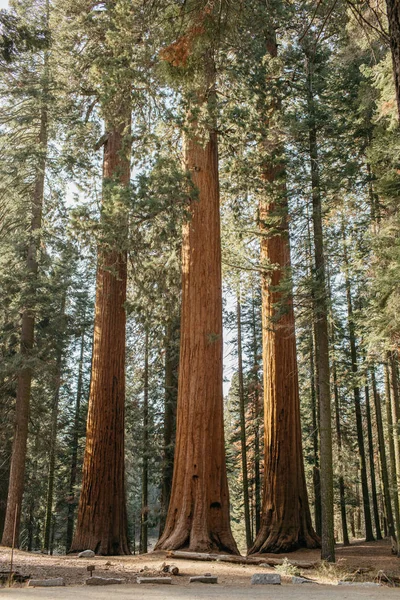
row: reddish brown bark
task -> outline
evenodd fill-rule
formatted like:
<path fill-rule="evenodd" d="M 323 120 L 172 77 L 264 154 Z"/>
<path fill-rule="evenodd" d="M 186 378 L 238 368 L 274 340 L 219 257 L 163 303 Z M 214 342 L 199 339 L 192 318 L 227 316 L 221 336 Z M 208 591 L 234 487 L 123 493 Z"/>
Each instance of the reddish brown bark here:
<path fill-rule="evenodd" d="M 222 366 L 222 295 L 217 134 L 211 131 L 203 144 L 193 136 L 185 138 L 185 165 L 199 194 L 190 202 L 191 219 L 185 225 L 183 231 L 182 266 L 182 305 L 180 359 L 178 394 L 176 448 L 171 498 L 164 531 L 157 545 L 156 549 L 173 549 L 186 548 L 192 551 L 205 552 L 216 550 L 237 554 L 238 550 L 230 529 L 229 512 L 229 495 L 226 474 L 223 417 Z"/>
<path fill-rule="evenodd" d="M 260 528 L 254 544 L 248 553 L 287 552 L 302 547 L 313 548 L 320 547 L 319 539 L 312 526 L 307 494 L 303 462 L 294 315 L 290 274 L 290 254 L 285 166 L 283 160 L 283 142 L 279 125 L 281 106 L 279 90 L 271 82 L 272 100 L 259 106 L 260 116 L 265 126 L 260 146 L 262 157 L 262 176 L 265 182 L 264 195 L 259 204 L 259 224 L 261 236 L 261 263 L 264 268 L 262 275 L 262 328 L 263 346 L 265 453 L 263 502 Z M 277 45 L 275 32 L 270 24 L 265 31 L 266 49 L 271 58 L 277 58 Z"/>
<path fill-rule="evenodd" d="M 125 493 L 124 454 L 125 356 L 125 309 L 127 274 L 126 252 L 123 248 L 126 237 L 126 217 L 122 202 L 116 201 L 114 192 L 130 183 L 130 109 L 126 109 L 126 114 L 111 125 L 104 148 L 103 177 L 104 182 L 103 195 L 102 222 L 106 238 L 99 248 L 98 260 L 92 369 L 87 422 L 87 437 L 83 470 L 82 490 L 79 503 L 77 525 L 70 552 L 89 549 L 103 555 L 129 554 Z"/>
<path fill-rule="evenodd" d="M 290 266 L 290 255 L 287 220 L 287 209 L 283 199 L 279 206 L 280 227 L 274 226 L 272 232 L 268 231 L 268 223 L 277 211 L 276 205 L 266 201 L 260 203 L 261 257 L 263 264 L 271 264 L 275 268 L 262 276 L 262 298 L 264 382 L 265 453 L 264 486 L 261 527 L 250 553 L 265 552 L 285 552 L 294 550 L 300 547 L 315 548 L 319 546 L 319 539 L 312 527 L 305 481 L 302 448 L 294 315 L 291 295 L 279 289 L 287 278 L 287 270 Z M 269 176 L 270 180 L 279 173 L 270 171 Z"/>

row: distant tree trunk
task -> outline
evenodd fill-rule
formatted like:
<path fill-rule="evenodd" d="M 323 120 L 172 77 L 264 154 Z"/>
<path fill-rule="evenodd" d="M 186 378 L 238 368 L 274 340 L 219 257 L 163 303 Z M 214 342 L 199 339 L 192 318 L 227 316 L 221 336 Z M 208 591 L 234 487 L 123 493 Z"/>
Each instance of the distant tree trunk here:
<path fill-rule="evenodd" d="M 381 477 L 383 489 L 384 504 L 385 508 L 386 523 L 388 534 L 391 538 L 392 542 L 392 551 L 397 549 L 395 526 L 393 515 L 389 483 L 389 479 L 386 454 L 386 446 L 382 420 L 381 401 L 377 389 L 374 367 L 371 371 L 372 386 L 374 403 L 377 429 L 381 470 Z"/>
<path fill-rule="evenodd" d="M 265 453 L 263 498 L 260 530 L 249 553 L 288 552 L 301 547 L 314 548 L 319 547 L 319 539 L 312 526 L 305 480 L 302 446 L 294 313 L 293 309 L 286 181 L 286 173 L 283 161 L 283 142 L 278 125 L 282 105 L 276 88 L 269 105 L 259 103 L 260 116 L 265 126 L 260 149 L 262 156 L 262 175 L 265 185 L 259 205 L 259 227 L 261 238 L 262 290 L 262 331 L 263 345 Z M 277 58 L 277 45 L 275 31 L 271 26 L 265 34 L 266 50 L 272 58 Z"/>
<path fill-rule="evenodd" d="M 399 392 L 398 377 L 396 353 L 393 350 L 387 353 L 388 366 L 390 374 L 391 388 L 391 403 L 392 411 L 393 433 L 393 437 L 395 454 L 396 472 L 397 476 L 396 483 L 397 495 L 399 495 L 400 483 L 400 437 L 399 433 L 400 421 L 400 413 Z"/>
<path fill-rule="evenodd" d="M 66 552 L 68 553 L 72 543 L 74 524 L 75 500 L 75 488 L 77 476 L 78 453 L 80 421 L 80 412 L 83 389 L 83 364 L 85 344 L 85 329 L 82 330 L 79 362 L 78 367 L 78 374 L 76 400 L 75 406 L 73 430 L 72 440 L 70 472 L 67 525 L 66 542 Z"/>
<path fill-rule="evenodd" d="M 333 359 L 332 364 L 334 391 L 335 413 L 336 435 L 337 439 L 338 451 L 339 475 L 339 487 L 340 507 L 342 528 L 343 540 L 343 545 L 346 546 L 350 545 L 348 534 L 346 508 L 345 487 L 343 473 L 342 439 L 342 435 L 340 419 L 340 409 L 339 392 L 337 380 L 337 373 L 336 360 Z M 334 337 L 331 341 L 334 347 Z"/>
<path fill-rule="evenodd" d="M 316 120 L 313 87 L 313 68 L 312 61 L 307 58 L 307 102 L 309 129 L 309 145 L 313 209 L 312 214 L 314 237 L 314 252 L 315 270 L 314 293 L 314 324 L 318 381 L 317 381 L 320 410 L 320 463 L 321 485 L 322 521 L 322 545 L 321 558 L 330 562 L 335 562 L 334 537 L 333 486 L 332 430 L 331 417 L 329 348 L 327 292 L 322 219 L 322 203 L 320 183 Z"/>
<path fill-rule="evenodd" d="M 182 266 L 182 307 L 176 443 L 171 497 L 164 531 L 156 546 L 157 550 L 187 548 L 192 551 L 207 552 L 214 550 L 237 554 L 238 550 L 231 532 L 229 513 L 229 496 L 226 469 L 224 437 L 222 372 L 222 292 L 217 132 L 213 129 L 199 132 L 193 116 L 189 115 L 189 135 L 184 136 L 184 162 L 198 194 L 190 202 L 190 219 L 183 227 Z M 205 52 L 205 89 L 198 93 L 198 108 L 205 107 L 206 103 L 215 103 L 215 68 L 210 53 Z"/>
<path fill-rule="evenodd" d="M 366 384 L 365 389 L 366 414 L 367 420 L 368 443 L 370 470 L 371 488 L 373 504 L 373 510 L 376 533 L 376 539 L 381 541 L 382 537 L 379 516 L 379 510 L 377 493 L 374 457 L 374 450 L 372 429 L 371 410 L 370 405 L 369 388 Z"/>
<path fill-rule="evenodd" d="M 322 513 L 321 494 L 320 471 L 319 444 L 319 389 L 316 383 L 318 380 L 318 375 L 317 371 L 318 363 L 315 359 L 315 325 L 313 322 L 309 337 L 310 373 L 310 384 L 311 400 L 312 422 L 313 458 L 313 478 L 314 500 L 314 511 L 315 527 L 317 535 L 321 537 L 322 531 Z M 308 242 L 307 246 L 308 254 L 308 259 L 309 277 L 312 279 L 313 269 L 311 230 L 307 205 L 307 228 Z M 311 289 L 312 309 L 314 308 L 315 299 L 314 288 Z"/>
<path fill-rule="evenodd" d="M 255 505 L 254 509 L 255 517 L 255 532 L 258 534 L 261 522 L 261 488 L 260 465 L 260 384 L 258 372 L 259 367 L 258 350 L 258 344 L 256 326 L 255 303 L 254 297 L 252 297 L 252 343 L 253 357 L 254 379 L 253 383 L 254 411 L 253 425 L 254 439 L 254 476 L 255 498 Z"/>
<path fill-rule="evenodd" d="M 35 503 L 34 496 L 32 496 L 29 503 L 29 511 L 27 529 L 28 536 L 27 545 L 27 551 L 30 552 L 33 550 L 33 545 L 34 525 Z"/>
<path fill-rule="evenodd" d="M 250 523 L 249 496 L 248 471 L 247 464 L 246 420 L 245 407 L 243 373 L 242 350 L 241 310 L 240 298 L 238 295 L 237 304 L 237 329 L 238 339 L 237 343 L 238 359 L 239 396 L 240 420 L 241 455 L 242 465 L 242 474 L 243 496 L 244 505 L 245 527 L 247 549 L 250 549 L 252 542 L 252 537 Z"/>
<path fill-rule="evenodd" d="M 358 362 L 355 330 L 351 289 L 351 285 L 349 275 L 349 261 L 347 253 L 344 222 L 342 224 L 343 254 L 345 273 L 345 283 L 350 347 L 351 367 L 354 380 L 353 385 L 357 438 L 359 454 L 363 505 L 366 541 L 370 541 L 374 540 L 370 508 L 368 487 L 367 470 L 363 431 L 360 390 L 359 386 L 356 382 L 358 373 Z"/>
<path fill-rule="evenodd" d="M 42 92 L 42 104 L 40 112 L 40 128 L 38 138 L 38 150 L 39 156 L 36 168 L 35 182 L 32 194 L 30 233 L 30 239 L 27 251 L 26 268 L 26 273 L 29 297 L 25 297 L 25 305 L 23 309 L 20 342 L 20 353 L 24 364 L 18 373 L 15 412 L 15 420 L 6 514 L 1 545 L 12 546 L 15 516 L 17 511 L 16 530 L 16 545 L 18 546 L 20 524 L 25 477 L 25 469 L 27 445 L 31 386 L 33 371 L 29 363 L 34 344 L 36 282 L 38 274 L 38 262 L 37 255 L 40 244 L 40 232 L 42 225 L 42 216 L 44 195 L 45 173 L 47 155 L 48 133 L 47 81 L 45 81 Z M 47 67 L 45 67 L 45 79 L 47 76 Z"/>
<path fill-rule="evenodd" d="M 165 350 L 165 394 L 164 417 L 164 451 L 162 475 L 160 522 L 160 536 L 164 529 L 171 494 L 173 470 L 176 427 L 177 394 L 178 384 L 177 379 L 179 363 L 179 350 L 176 343 L 176 340 L 179 334 L 179 319 L 173 317 L 167 325 L 166 329 Z"/>
<path fill-rule="evenodd" d="M 319 425 L 318 402 L 316 386 L 315 367 L 315 360 L 314 356 L 315 352 L 314 344 L 313 331 L 310 334 L 310 365 L 311 379 L 310 383 L 311 391 L 311 399 L 312 421 L 313 433 L 312 431 L 314 461 L 313 462 L 313 477 L 314 499 L 314 513 L 316 533 L 321 537 L 322 529 L 322 516 L 321 493 L 320 472 L 319 449 Z"/>
<path fill-rule="evenodd" d="M 397 544 L 397 556 L 400 556 L 400 511 L 397 481 L 395 450 L 393 435 L 393 425 L 391 399 L 390 378 L 388 365 L 386 362 L 384 366 L 385 374 L 385 400 L 387 424 L 387 442 L 389 449 L 390 481 L 391 495 L 393 499 L 395 528 Z"/>
<path fill-rule="evenodd" d="M 143 554 L 148 552 L 148 516 L 149 512 L 148 499 L 148 489 L 149 447 L 148 449 L 149 441 L 149 338 L 148 329 L 146 325 L 145 338 L 145 353 L 144 376 L 143 403 L 143 442 L 142 453 L 143 457 L 142 470 L 142 486 L 141 509 L 140 538 L 140 547 L 139 552 Z"/>
<path fill-rule="evenodd" d="M 10 472 L 10 461 L 12 450 L 12 439 L 11 441 L 8 436 L 4 441 L 3 454 L 5 458 L 3 463 L 0 467 L 0 536 L 2 536 L 4 525 L 6 513 L 7 498 L 8 494 L 8 488 Z M 6 407 L 3 403 L 0 409 L 0 414 L 7 414 L 1 410 Z M 9 401 L 7 397 L 7 402 Z"/>
<path fill-rule="evenodd" d="M 62 346 L 59 342 L 56 352 L 56 376 L 55 387 L 51 417 L 51 423 L 49 461 L 48 488 L 47 494 L 45 526 L 43 551 L 49 552 L 50 548 L 51 529 L 53 513 L 54 480 L 55 476 L 56 453 L 57 435 L 57 431 L 59 408 L 59 404 L 61 381 L 62 357 Z M 64 320 L 65 306 L 65 294 L 62 300 L 61 316 Z"/>
<path fill-rule="evenodd" d="M 398 111 L 399 121 L 400 119 L 400 4 L 399 0 L 386 0 L 387 12 L 389 27 L 390 42 L 391 48 L 393 67 L 394 80 L 396 93 Z"/>
<path fill-rule="evenodd" d="M 106 243 L 99 242 L 98 257 L 92 371 L 88 411 L 86 446 L 83 469 L 82 490 L 80 498 L 76 530 L 71 547 L 72 552 L 90 549 L 101 555 L 129 554 L 125 491 L 124 454 L 125 357 L 125 311 L 127 272 L 126 249 L 127 226 L 124 199 L 118 197 L 124 193 L 130 182 L 131 128 L 130 92 L 119 103 L 120 113 L 106 123 L 107 137 L 104 148 L 103 173 L 103 205 L 101 219 Z"/>

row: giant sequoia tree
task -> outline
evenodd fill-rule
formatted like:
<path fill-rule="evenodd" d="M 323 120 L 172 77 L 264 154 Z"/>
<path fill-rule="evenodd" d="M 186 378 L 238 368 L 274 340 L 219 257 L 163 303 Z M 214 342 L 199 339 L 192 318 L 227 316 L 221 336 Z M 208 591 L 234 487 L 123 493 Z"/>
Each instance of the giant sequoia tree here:
<path fill-rule="evenodd" d="M 121 1 L 108 6 L 105 17 L 108 30 L 100 80 L 100 84 L 110 86 L 100 90 L 103 101 L 101 106 L 105 121 L 102 204 L 98 256 L 92 372 L 87 423 L 87 433 L 83 472 L 82 489 L 79 504 L 77 525 L 71 548 L 73 552 L 89 548 L 100 554 L 129 554 L 125 497 L 124 446 L 125 364 L 125 309 L 127 278 L 127 237 L 128 231 L 127 196 L 130 179 L 131 131 L 131 72 L 129 61 L 131 40 L 128 25 L 132 23 L 133 7 L 128 7 Z"/>
<path fill-rule="evenodd" d="M 212 40 L 216 15 L 206 3 L 190 3 L 186 8 L 191 20 L 186 33 L 164 51 L 163 57 L 173 64 L 184 68 L 191 52 L 196 52 L 198 64 L 190 111 L 187 116 L 187 130 L 184 141 L 184 163 L 192 182 L 190 206 L 190 220 L 184 225 L 182 255 L 182 302 L 180 360 L 178 392 L 176 447 L 171 497 L 164 531 L 156 547 L 160 549 L 187 548 L 194 551 L 222 550 L 231 553 L 238 553 L 231 531 L 229 517 L 229 496 L 225 462 L 222 377 L 222 300 L 218 159 L 217 134 L 215 130 L 215 70 Z M 200 121 L 198 114 L 204 110 L 207 116 Z M 189 64 L 187 78 L 191 77 Z"/>
<path fill-rule="evenodd" d="M 273 60 L 277 60 L 277 43 L 271 14 L 262 14 L 265 25 L 263 30 L 267 54 L 272 65 L 263 78 L 265 82 L 270 81 L 269 94 L 264 91 L 258 101 L 258 108 L 262 124 L 260 147 L 262 177 L 264 184 L 259 206 L 259 224 L 261 237 L 262 291 L 262 319 L 264 380 L 265 464 L 264 471 L 264 487 L 261 526 L 251 552 L 286 552 L 301 547 L 314 548 L 319 546 L 319 539 L 312 528 L 303 464 L 294 313 L 293 309 L 286 181 L 284 158 L 284 149 L 280 125 L 281 104 L 279 87 L 273 82 L 277 75 Z"/>

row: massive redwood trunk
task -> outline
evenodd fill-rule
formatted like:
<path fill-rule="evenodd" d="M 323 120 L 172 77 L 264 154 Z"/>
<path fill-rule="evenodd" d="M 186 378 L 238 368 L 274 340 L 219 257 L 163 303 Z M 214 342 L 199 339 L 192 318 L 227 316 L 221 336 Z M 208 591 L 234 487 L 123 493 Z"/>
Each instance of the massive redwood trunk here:
<path fill-rule="evenodd" d="M 109 124 L 107 138 L 104 149 L 102 222 L 104 239 L 99 243 L 92 368 L 87 423 L 87 436 L 84 460 L 82 485 L 76 529 L 70 552 L 91 549 L 101 555 L 129 554 L 125 493 L 124 454 L 125 355 L 125 308 L 127 275 L 126 246 L 127 229 L 123 193 L 123 188 L 128 186 L 130 178 L 130 110 L 129 105 L 121 117 Z"/>
<path fill-rule="evenodd" d="M 229 517 L 229 497 L 226 472 L 224 440 L 222 374 L 222 297 L 218 165 L 217 135 L 213 130 L 201 141 L 194 136 L 185 138 L 185 164 L 199 193 L 191 199 L 191 219 L 184 225 L 182 256 L 182 303 L 180 361 L 178 391 L 177 426 L 176 444 L 172 490 L 168 513 L 164 531 L 157 545 L 156 549 L 173 549 L 186 548 L 191 551 L 206 552 L 218 550 L 235 554 L 239 553 L 231 532 Z"/>
<path fill-rule="evenodd" d="M 261 236 L 262 292 L 262 330 L 263 346 L 265 453 L 263 499 L 260 530 L 249 553 L 288 552 L 301 547 L 314 548 L 319 547 L 320 541 L 312 526 L 303 465 L 295 328 L 290 270 L 290 254 L 285 166 L 283 160 L 283 143 L 280 124 L 281 101 L 278 87 L 271 83 L 270 92 L 272 100 L 259 104 L 260 117 L 264 126 L 260 146 L 264 195 L 259 204 L 259 224 Z M 270 23 L 266 25 L 265 37 L 267 52 L 274 60 L 277 56 L 277 45 L 275 32 Z"/>
<path fill-rule="evenodd" d="M 266 201 L 260 203 L 261 259 L 264 265 L 272 265 L 273 269 L 262 276 L 263 361 L 264 365 L 264 400 L 265 448 L 264 486 L 261 527 L 250 553 L 287 552 L 301 547 L 314 548 L 319 547 L 319 539 L 312 527 L 305 480 L 302 450 L 300 411 L 293 304 L 290 292 L 282 291 L 283 283 L 287 288 L 290 265 L 290 255 L 287 220 L 287 209 L 285 201 L 281 200 L 279 207 Z M 275 222 L 270 232 L 268 226 L 276 215 L 281 222 L 278 228 Z"/>

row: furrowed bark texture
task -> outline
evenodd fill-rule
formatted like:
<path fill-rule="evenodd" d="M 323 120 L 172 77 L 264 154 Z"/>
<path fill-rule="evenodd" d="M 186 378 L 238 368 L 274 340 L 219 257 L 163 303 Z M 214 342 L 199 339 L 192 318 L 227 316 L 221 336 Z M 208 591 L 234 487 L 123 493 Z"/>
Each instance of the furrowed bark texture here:
<path fill-rule="evenodd" d="M 290 254 L 286 184 L 286 174 L 283 158 L 283 143 L 279 125 L 281 106 L 280 93 L 276 87 L 272 101 L 260 103 L 260 115 L 265 126 L 260 147 L 262 155 L 261 174 L 265 184 L 264 194 L 259 203 L 259 227 L 261 235 L 261 263 L 265 269 L 262 274 L 262 332 L 263 348 L 265 452 L 263 498 L 260 530 L 249 553 L 288 552 L 300 547 L 315 548 L 319 546 L 319 539 L 312 526 L 305 481 L 302 448 L 295 328 L 290 270 Z M 277 44 L 275 32 L 272 25 L 265 30 L 266 51 L 273 58 L 277 57 Z"/>
<path fill-rule="evenodd" d="M 261 258 L 264 264 L 270 263 L 275 266 L 274 271 L 262 277 L 262 298 L 264 385 L 265 456 L 263 502 L 260 530 L 250 553 L 287 552 L 301 547 L 314 548 L 319 547 L 319 539 L 312 527 L 305 481 L 302 448 L 294 316 L 292 298 L 279 290 L 290 266 L 290 254 L 286 206 L 279 231 L 270 235 L 266 223 L 276 210 L 276 206 L 263 201 L 260 206 L 260 227 L 263 235 L 261 245 Z"/>
<path fill-rule="evenodd" d="M 237 554 L 238 550 L 230 529 L 229 512 L 229 497 L 225 461 L 222 378 L 222 295 L 217 134 L 212 131 L 208 135 L 205 145 L 192 136 L 185 139 L 185 163 L 199 194 L 191 200 L 191 219 L 185 225 L 183 231 L 182 264 L 182 308 L 176 444 L 171 498 L 164 531 L 157 545 L 156 549 L 175 549 L 186 548 L 192 551 L 207 552 L 214 550 Z"/>
<path fill-rule="evenodd" d="M 389 29 L 390 42 L 392 55 L 393 69 L 395 87 L 399 119 L 400 121 L 400 0 L 386 0 Z"/>
<path fill-rule="evenodd" d="M 12 546 L 15 520 L 15 512 L 17 512 L 15 542 L 18 547 L 19 533 L 24 486 L 30 404 L 31 385 L 33 373 L 32 366 L 25 364 L 18 374 L 15 413 L 14 433 L 11 460 L 6 513 L 1 545 Z M 42 217 L 47 150 L 48 134 L 48 113 L 45 100 L 40 115 L 40 128 L 38 140 L 40 155 L 36 171 L 36 175 L 32 198 L 32 215 L 30 229 L 30 240 L 27 253 L 26 267 L 28 284 L 31 288 L 27 304 L 23 309 L 20 342 L 20 353 L 24 361 L 29 361 L 34 345 L 35 311 L 35 288 L 38 272 L 38 265 L 37 254 L 40 243 L 40 231 L 42 224 Z M 42 94 L 46 95 L 46 88 Z"/>
<path fill-rule="evenodd" d="M 125 356 L 125 309 L 127 272 L 126 251 L 109 249 L 106 244 L 99 247 L 98 260 L 91 385 L 90 389 L 87 424 L 87 437 L 83 469 L 82 489 L 79 504 L 77 524 L 70 552 L 91 549 L 101 555 L 130 554 L 127 536 L 127 520 L 125 499 L 124 452 Z M 117 182 L 123 186 L 128 186 L 130 178 L 130 143 L 127 139 L 130 132 L 130 110 L 118 124 L 113 123 L 104 148 L 103 177 L 103 211 L 107 185 Z M 106 224 L 117 227 L 122 236 L 126 235 L 126 226 L 119 221 L 124 221 L 123 207 L 118 219 L 113 215 L 113 221 Z M 102 218 L 104 224 L 107 217 L 103 213 Z"/>

